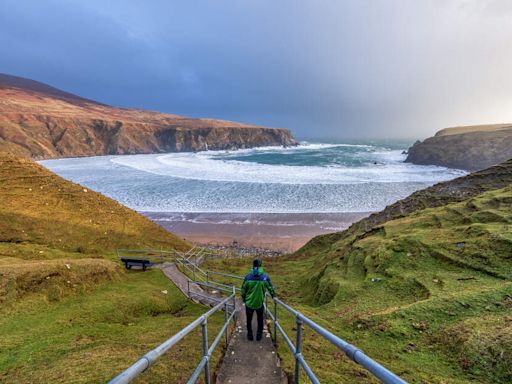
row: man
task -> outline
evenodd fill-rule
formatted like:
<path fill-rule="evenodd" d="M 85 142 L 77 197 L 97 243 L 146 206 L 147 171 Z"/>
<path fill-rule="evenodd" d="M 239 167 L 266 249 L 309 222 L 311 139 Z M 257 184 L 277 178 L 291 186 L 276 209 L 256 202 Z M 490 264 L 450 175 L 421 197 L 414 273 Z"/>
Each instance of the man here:
<path fill-rule="evenodd" d="M 254 310 L 257 314 L 257 321 L 258 325 L 257 329 L 256 340 L 261 341 L 263 330 L 263 318 L 264 308 L 263 306 L 266 289 L 273 298 L 275 293 L 272 285 L 268 276 L 263 273 L 262 261 L 259 259 L 254 259 L 253 264 L 252 273 L 247 274 L 242 285 L 241 293 L 242 299 L 245 304 L 246 309 L 247 327 L 247 336 L 250 341 L 254 340 L 252 328 L 252 321 Z"/>

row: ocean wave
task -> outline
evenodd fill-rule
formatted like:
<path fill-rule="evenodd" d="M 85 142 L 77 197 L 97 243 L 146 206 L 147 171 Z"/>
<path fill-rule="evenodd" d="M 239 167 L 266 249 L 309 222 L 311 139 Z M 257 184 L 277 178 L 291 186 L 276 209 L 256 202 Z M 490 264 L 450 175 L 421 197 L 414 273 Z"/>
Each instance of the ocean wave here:
<path fill-rule="evenodd" d="M 225 182 L 276 184 L 356 184 L 374 182 L 386 183 L 391 182 L 437 182 L 450 179 L 466 173 L 462 171 L 433 166 L 420 166 L 407 163 L 403 163 L 404 157 L 399 151 L 377 152 L 372 153 L 368 160 L 370 164 L 365 166 L 351 167 L 338 165 L 320 166 L 298 166 L 274 164 L 264 164 L 218 157 L 218 151 L 211 153 L 206 152 L 194 153 L 176 153 L 161 155 L 144 155 L 120 156 L 110 159 L 113 163 L 133 168 L 144 172 L 184 179 Z M 372 158 L 376 159 L 372 164 Z"/>
<path fill-rule="evenodd" d="M 66 178 L 111 197 L 134 209 L 147 212 L 230 213 L 300 213 L 369 212 L 379 210 L 421 188 L 466 174 L 462 171 L 432 166 L 422 166 L 404 163 L 405 156 L 401 151 L 368 145 L 364 148 L 346 144 L 313 144 L 309 147 L 305 145 L 293 148 L 250 149 L 230 152 L 216 151 L 146 155 L 109 156 L 41 161 L 44 165 Z M 324 223 L 326 227 L 337 227 L 337 223 Z M 243 225 L 251 223 L 238 220 L 237 224 Z"/>

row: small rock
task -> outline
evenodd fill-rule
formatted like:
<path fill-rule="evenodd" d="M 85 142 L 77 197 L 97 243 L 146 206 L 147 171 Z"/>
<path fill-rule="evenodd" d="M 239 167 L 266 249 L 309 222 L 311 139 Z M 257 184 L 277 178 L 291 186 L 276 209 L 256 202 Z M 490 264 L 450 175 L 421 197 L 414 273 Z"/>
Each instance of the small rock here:
<path fill-rule="evenodd" d="M 67 269 L 71 269 L 71 265 L 69 264 L 65 264 L 65 265 Z"/>
<path fill-rule="evenodd" d="M 160 292 L 166 295 L 168 294 L 168 291 L 167 290 L 163 290 Z"/>
<path fill-rule="evenodd" d="M 231 354 L 234 355 L 236 353 L 233 351 L 231 351 Z"/>
<path fill-rule="evenodd" d="M 88 190 L 84 188 L 83 191 L 83 192 L 87 193 L 88 191 Z"/>

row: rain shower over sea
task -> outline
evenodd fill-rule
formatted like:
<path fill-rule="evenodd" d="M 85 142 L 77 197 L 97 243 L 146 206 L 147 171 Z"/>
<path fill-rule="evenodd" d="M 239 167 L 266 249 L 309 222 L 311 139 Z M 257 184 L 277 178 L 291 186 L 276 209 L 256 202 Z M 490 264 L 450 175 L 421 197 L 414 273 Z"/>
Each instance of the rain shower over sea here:
<path fill-rule="evenodd" d="M 193 241 L 221 243 L 237 239 L 262 246 L 279 246 L 275 241 L 295 247 L 316 234 L 341 230 L 360 217 L 379 210 L 419 189 L 463 175 L 464 171 L 434 166 L 423 166 L 404 163 L 408 142 L 381 142 L 335 143 L 303 143 L 295 148 L 268 147 L 231 151 L 90 157 L 41 161 L 43 165 L 66 178 L 100 192 L 148 216 L 167 228 Z"/>

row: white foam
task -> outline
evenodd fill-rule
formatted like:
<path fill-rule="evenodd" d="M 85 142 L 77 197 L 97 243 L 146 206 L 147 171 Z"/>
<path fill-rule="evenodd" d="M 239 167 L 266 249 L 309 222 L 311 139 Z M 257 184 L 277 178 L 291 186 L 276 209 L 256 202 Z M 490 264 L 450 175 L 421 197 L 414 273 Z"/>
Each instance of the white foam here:
<path fill-rule="evenodd" d="M 403 163 L 404 156 L 398 151 L 375 152 L 371 155 L 382 162 L 368 166 L 350 167 L 335 165 L 326 167 L 316 166 L 271 165 L 229 159 L 224 152 L 216 151 L 193 153 L 176 153 L 161 155 L 142 155 L 120 156 L 110 159 L 114 163 L 150 173 L 178 178 L 208 181 L 236 182 L 274 184 L 353 184 L 375 182 L 383 183 L 396 182 L 436 182 L 446 180 L 464 174 L 462 171 L 433 166 L 421 166 Z"/>

